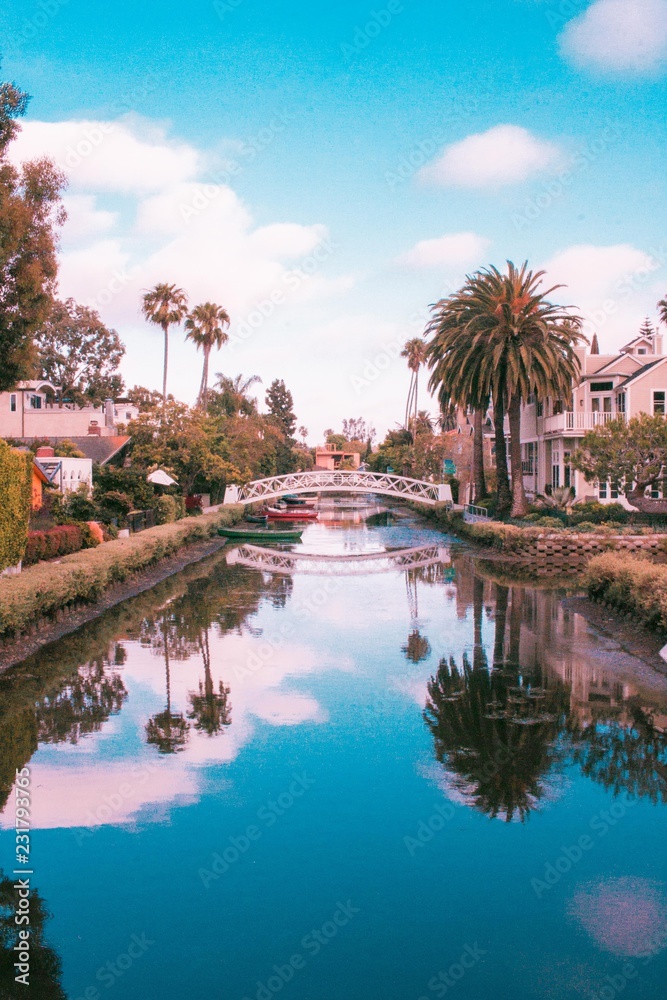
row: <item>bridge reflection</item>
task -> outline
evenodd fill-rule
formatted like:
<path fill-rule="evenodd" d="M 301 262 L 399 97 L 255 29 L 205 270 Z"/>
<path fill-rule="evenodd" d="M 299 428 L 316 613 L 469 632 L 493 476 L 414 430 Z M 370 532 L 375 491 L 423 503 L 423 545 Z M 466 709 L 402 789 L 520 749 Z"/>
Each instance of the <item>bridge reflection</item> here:
<path fill-rule="evenodd" d="M 448 548 L 434 545 L 351 555 L 334 555 L 281 551 L 250 545 L 242 545 L 227 553 L 227 565 L 239 565 L 271 573 L 286 574 L 303 573 L 313 575 L 331 575 L 342 576 L 375 574 L 401 570 L 413 570 L 441 564 L 451 565 L 451 554 Z"/>

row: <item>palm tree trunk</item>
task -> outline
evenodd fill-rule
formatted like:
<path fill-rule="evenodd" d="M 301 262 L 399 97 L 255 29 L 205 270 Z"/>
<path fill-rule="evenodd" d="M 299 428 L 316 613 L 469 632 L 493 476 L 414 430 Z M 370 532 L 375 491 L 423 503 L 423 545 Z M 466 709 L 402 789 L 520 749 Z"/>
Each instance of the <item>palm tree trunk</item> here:
<path fill-rule="evenodd" d="M 516 394 L 511 400 L 509 410 L 511 467 L 512 481 L 512 501 L 511 516 L 515 518 L 523 517 L 529 511 L 523 481 L 521 435 L 521 398 Z"/>
<path fill-rule="evenodd" d="M 495 606 L 495 627 L 494 644 L 493 663 L 494 667 L 498 668 L 502 667 L 504 660 L 504 651 L 509 595 L 509 590 L 505 585 L 495 584 L 496 593 Z"/>
<path fill-rule="evenodd" d="M 509 633 L 509 659 L 511 666 L 516 667 L 520 666 L 520 651 L 521 631 L 524 591 L 522 587 L 512 587 L 512 594 Z"/>
<path fill-rule="evenodd" d="M 414 391 L 414 372 L 411 371 L 410 381 L 405 414 L 405 429 L 409 431 L 410 427 L 410 419 L 412 408 L 412 403 Z"/>
<path fill-rule="evenodd" d="M 479 409 L 474 412 L 473 467 L 473 476 L 475 488 L 474 502 L 477 503 L 486 496 L 486 486 L 484 468 L 483 437 L 483 428 L 484 414 L 483 410 Z"/>
<path fill-rule="evenodd" d="M 168 353 L 169 352 L 168 329 L 168 324 L 163 324 L 164 340 L 164 354 L 163 377 L 163 389 L 162 393 L 163 399 L 163 412 L 166 408 L 167 394 Z"/>
<path fill-rule="evenodd" d="M 419 366 L 415 369 L 414 379 L 415 383 L 414 394 L 414 409 L 415 431 L 416 434 L 418 411 L 418 384 Z"/>
<path fill-rule="evenodd" d="M 208 348 L 204 345 L 203 352 L 204 354 L 202 379 L 200 387 L 199 400 L 202 407 L 205 410 L 207 406 L 208 384 L 209 359 L 210 353 L 210 347 Z"/>
<path fill-rule="evenodd" d="M 509 482 L 509 477 L 507 461 L 507 451 L 504 427 L 505 412 L 500 402 L 494 401 L 494 417 L 495 447 L 497 482 L 497 515 L 504 516 L 510 511 L 512 500 Z"/>
<path fill-rule="evenodd" d="M 483 646 L 483 636 L 482 632 L 483 616 L 484 581 L 482 577 L 475 576 L 473 580 L 473 610 L 474 628 L 473 651 L 473 669 L 479 669 L 486 668 L 487 664 L 486 658 Z"/>

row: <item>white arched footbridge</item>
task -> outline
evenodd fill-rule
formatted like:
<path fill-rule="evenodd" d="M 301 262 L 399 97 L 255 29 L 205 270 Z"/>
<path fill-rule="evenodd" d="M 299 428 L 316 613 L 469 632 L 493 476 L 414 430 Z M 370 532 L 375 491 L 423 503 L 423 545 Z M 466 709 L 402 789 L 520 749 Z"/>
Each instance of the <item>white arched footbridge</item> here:
<path fill-rule="evenodd" d="M 395 475 L 360 471 L 311 471 L 278 476 L 251 482 L 243 486 L 228 486 L 225 495 L 224 504 L 249 504 L 270 500 L 288 493 L 296 494 L 308 492 L 330 493 L 378 494 L 430 505 L 452 501 L 451 488 L 446 484 L 436 484 Z"/>

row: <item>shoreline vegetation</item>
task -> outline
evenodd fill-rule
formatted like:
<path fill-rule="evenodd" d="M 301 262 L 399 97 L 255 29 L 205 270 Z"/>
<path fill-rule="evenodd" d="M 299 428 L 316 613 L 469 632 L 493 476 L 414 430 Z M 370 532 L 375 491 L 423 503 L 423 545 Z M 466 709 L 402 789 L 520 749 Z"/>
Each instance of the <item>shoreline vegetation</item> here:
<path fill-rule="evenodd" d="M 51 640 L 50 627 L 62 612 L 68 614 L 85 606 L 87 613 L 71 627 L 76 628 L 85 620 L 93 617 L 141 589 L 141 575 L 159 567 L 174 557 L 186 555 L 191 548 L 194 559 L 201 557 L 196 550 L 200 545 L 215 538 L 218 528 L 239 522 L 243 515 L 243 507 L 230 505 L 224 509 L 152 528 L 126 538 L 119 538 L 93 548 L 81 550 L 56 561 L 41 562 L 26 569 L 19 575 L 0 578 L 0 668 L 10 665 L 11 649 L 21 638 L 35 633 L 35 648 Z M 177 557 L 166 576 L 177 572 L 192 560 Z M 164 576 L 150 573 L 149 587 Z M 16 659 L 21 659 L 30 653 L 22 651 Z M 66 626 L 58 632 L 63 634 L 71 629 Z"/>

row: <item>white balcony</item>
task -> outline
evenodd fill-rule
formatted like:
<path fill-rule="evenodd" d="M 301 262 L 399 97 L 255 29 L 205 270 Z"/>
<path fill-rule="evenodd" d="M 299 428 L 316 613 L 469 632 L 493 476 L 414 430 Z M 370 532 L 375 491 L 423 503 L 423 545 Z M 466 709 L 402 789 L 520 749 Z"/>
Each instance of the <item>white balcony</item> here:
<path fill-rule="evenodd" d="M 612 412 L 575 411 L 577 412 L 565 412 L 561 414 L 544 418 L 543 429 L 543 434 L 568 433 L 584 433 L 598 426 L 602 426 L 615 419 L 626 419 L 626 413 Z"/>

